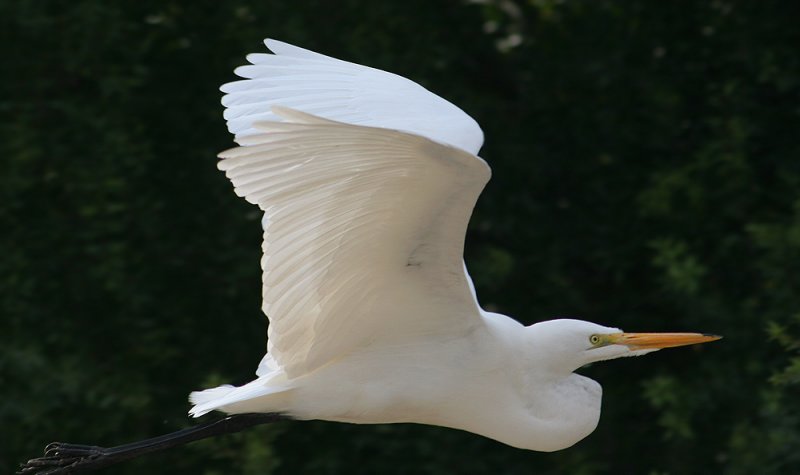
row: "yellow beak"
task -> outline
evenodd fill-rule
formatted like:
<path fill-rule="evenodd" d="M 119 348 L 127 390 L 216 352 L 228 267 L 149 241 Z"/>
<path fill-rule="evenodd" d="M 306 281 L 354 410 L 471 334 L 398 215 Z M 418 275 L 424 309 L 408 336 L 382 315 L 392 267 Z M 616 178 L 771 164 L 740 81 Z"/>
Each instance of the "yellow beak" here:
<path fill-rule="evenodd" d="M 631 350 L 648 349 L 658 349 L 704 343 L 721 339 L 723 337 L 716 335 L 693 333 L 621 333 L 617 334 L 609 335 L 609 342 L 613 344 L 619 344 L 628 346 Z"/>

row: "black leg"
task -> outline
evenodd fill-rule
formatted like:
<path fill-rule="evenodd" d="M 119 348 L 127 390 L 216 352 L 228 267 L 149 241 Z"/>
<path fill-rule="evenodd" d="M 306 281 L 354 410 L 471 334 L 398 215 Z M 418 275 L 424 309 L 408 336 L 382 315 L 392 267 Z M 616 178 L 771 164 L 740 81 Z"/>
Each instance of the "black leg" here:
<path fill-rule="evenodd" d="M 253 426 L 284 420 L 290 420 L 288 416 L 273 413 L 263 414 L 240 414 L 228 416 L 220 420 L 194 426 L 157 437 L 109 448 L 95 446 L 55 442 L 48 445 L 45 449 L 44 457 L 32 459 L 22 465 L 18 474 L 33 475 L 64 475 L 97 469 L 111 465 L 152 452 L 162 450 L 202 439 L 224 434 L 238 432 Z"/>

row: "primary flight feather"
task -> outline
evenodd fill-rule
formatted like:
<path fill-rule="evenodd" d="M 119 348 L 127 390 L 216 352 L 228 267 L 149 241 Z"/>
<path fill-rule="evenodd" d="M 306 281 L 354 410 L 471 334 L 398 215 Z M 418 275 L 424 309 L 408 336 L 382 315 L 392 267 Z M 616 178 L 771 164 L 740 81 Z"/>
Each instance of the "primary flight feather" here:
<path fill-rule="evenodd" d="M 550 451 L 568 447 L 593 431 L 600 415 L 601 386 L 572 371 L 590 362 L 645 353 L 665 347 L 710 341 L 717 337 L 698 334 L 633 334 L 583 321 L 560 319 L 525 327 L 509 317 L 481 310 L 463 260 L 464 235 L 474 204 L 490 176 L 490 168 L 477 154 L 484 138 L 478 124 L 463 111 L 408 79 L 383 71 L 332 58 L 273 40 L 265 41 L 272 53 L 248 55 L 250 63 L 235 70 L 244 79 L 222 86 L 225 117 L 239 147 L 221 153 L 219 166 L 234 185 L 235 193 L 263 209 L 263 310 L 269 319 L 268 350 L 257 369 L 257 379 L 240 387 L 224 386 L 190 394 L 195 417 L 217 409 L 231 414 L 256 412 L 281 413 L 297 419 L 319 419 L 357 423 L 417 422 L 463 429 L 521 448 Z"/>

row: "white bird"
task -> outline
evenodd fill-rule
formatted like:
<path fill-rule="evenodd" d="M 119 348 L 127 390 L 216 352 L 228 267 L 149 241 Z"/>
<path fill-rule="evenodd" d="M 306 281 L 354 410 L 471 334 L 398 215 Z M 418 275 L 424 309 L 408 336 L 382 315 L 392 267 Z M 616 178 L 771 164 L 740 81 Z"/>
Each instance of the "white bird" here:
<path fill-rule="evenodd" d="M 646 353 L 662 347 L 709 340 L 703 335 L 629 335 L 615 329 L 575 320 L 554 320 L 526 327 L 506 316 L 481 310 L 463 260 L 464 235 L 474 204 L 491 174 L 488 165 L 476 155 L 484 139 L 478 124 L 460 109 L 413 82 L 394 74 L 335 59 L 273 40 L 265 40 L 273 54 L 253 54 L 235 73 L 245 79 L 222 86 L 227 124 L 240 146 L 220 154 L 219 167 L 233 183 L 237 194 L 264 210 L 263 311 L 269 318 L 268 352 L 257 369 L 257 380 L 240 387 L 225 386 L 191 394 L 195 417 L 217 409 L 228 413 L 279 412 L 300 419 L 319 419 L 357 423 L 415 422 L 464 429 L 520 448 L 550 451 L 571 446 L 594 430 L 600 414 L 601 386 L 572 371 L 591 362 Z"/>
<path fill-rule="evenodd" d="M 194 417 L 216 410 L 231 414 L 270 413 L 303 420 L 316 419 L 354 423 L 422 423 L 462 429 L 523 449 L 554 451 L 571 446 L 595 430 L 601 411 L 601 385 L 573 371 L 591 362 L 649 353 L 662 348 L 711 341 L 719 337 L 697 333 L 641 334 L 570 319 L 549 320 L 526 327 L 511 318 L 481 309 L 462 258 L 466 227 L 477 198 L 490 177 L 490 168 L 477 154 L 484 139 L 478 124 L 460 109 L 408 79 L 387 72 L 335 59 L 271 39 L 265 44 L 275 54 L 254 54 L 235 73 L 245 79 L 222 86 L 225 119 L 239 146 L 220 154 L 219 167 L 234 184 L 236 194 L 263 209 L 263 310 L 269 319 L 268 350 L 258 367 L 256 380 L 239 387 L 222 386 L 190 394 Z M 50 448 L 50 455 L 78 455 L 80 446 L 64 444 Z"/>

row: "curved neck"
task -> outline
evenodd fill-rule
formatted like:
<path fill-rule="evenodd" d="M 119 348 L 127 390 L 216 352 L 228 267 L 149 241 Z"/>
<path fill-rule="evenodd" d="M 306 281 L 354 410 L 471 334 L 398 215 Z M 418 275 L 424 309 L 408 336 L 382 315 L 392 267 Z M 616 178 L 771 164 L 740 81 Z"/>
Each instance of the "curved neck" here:
<path fill-rule="evenodd" d="M 533 378 L 537 382 L 526 385 L 525 393 L 528 397 L 526 407 L 528 414 L 539 428 L 538 432 L 546 438 L 550 447 L 536 450 L 560 450 L 573 445 L 591 433 L 597 426 L 601 410 L 602 388 L 597 382 L 577 374 L 571 373 L 567 375 L 547 380 Z"/>
<path fill-rule="evenodd" d="M 489 437 L 515 447 L 540 451 L 554 451 L 572 446 L 594 430 L 599 420 L 602 390 L 597 382 L 571 372 L 581 363 L 557 361 L 553 366 L 552 359 L 558 360 L 563 351 L 542 333 L 541 328 L 526 327 L 505 316 L 484 312 L 489 330 L 487 347 L 504 350 L 493 352 L 496 359 L 482 358 L 481 363 L 494 362 L 475 375 L 476 379 L 468 379 L 473 385 L 465 389 L 457 399 L 448 401 L 449 411 L 436 420 L 436 424 L 463 429 Z"/>

